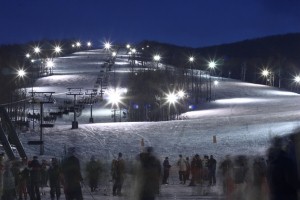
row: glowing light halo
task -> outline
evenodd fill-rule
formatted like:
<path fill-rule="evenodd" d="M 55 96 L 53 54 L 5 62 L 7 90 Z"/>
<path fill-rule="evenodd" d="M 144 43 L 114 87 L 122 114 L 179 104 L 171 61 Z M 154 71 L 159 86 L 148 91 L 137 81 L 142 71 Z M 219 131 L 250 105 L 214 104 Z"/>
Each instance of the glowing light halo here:
<path fill-rule="evenodd" d="M 174 104 L 173 105 L 178 101 L 178 97 L 177 94 L 174 93 L 174 92 L 170 92 L 172 93 L 167 94 L 166 98 L 168 103 L 170 104 Z"/>
<path fill-rule="evenodd" d="M 106 50 L 110 50 L 112 46 L 113 45 L 109 42 L 107 41 L 103 43 L 104 49 Z"/>
<path fill-rule="evenodd" d="M 119 107 L 120 102 L 122 105 L 122 99 L 123 99 L 122 95 L 122 91 L 117 88 L 116 89 L 112 89 L 108 90 L 107 94 L 108 96 L 108 104 L 111 104 L 113 108 L 113 106 L 115 106 Z"/>
<path fill-rule="evenodd" d="M 53 68 L 54 66 L 54 62 L 52 60 L 48 59 L 46 62 L 46 67 L 49 68 Z"/>
<path fill-rule="evenodd" d="M 62 48 L 58 45 L 57 45 L 55 46 L 54 47 L 54 53 L 58 54 L 62 52 Z"/>
<path fill-rule="evenodd" d="M 210 69 L 214 69 L 216 66 L 217 65 L 215 61 L 210 61 L 208 64 L 208 65 Z"/>
<path fill-rule="evenodd" d="M 153 60 L 157 62 L 160 61 L 161 57 L 159 54 L 157 54 L 153 56 Z"/>
<path fill-rule="evenodd" d="M 192 56 L 189 57 L 189 62 L 194 62 L 195 58 Z"/>
<path fill-rule="evenodd" d="M 20 69 L 18 70 L 17 71 L 18 77 L 24 77 L 26 75 L 26 71 L 24 69 Z"/>

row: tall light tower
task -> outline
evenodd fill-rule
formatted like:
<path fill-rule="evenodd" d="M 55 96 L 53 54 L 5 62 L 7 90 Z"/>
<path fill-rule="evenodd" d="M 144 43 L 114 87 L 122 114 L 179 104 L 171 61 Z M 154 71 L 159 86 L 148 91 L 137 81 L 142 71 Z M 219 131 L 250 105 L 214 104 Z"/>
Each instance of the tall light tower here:
<path fill-rule="evenodd" d="M 215 70 L 216 66 L 216 62 L 215 61 L 211 61 L 208 63 L 209 71 L 209 92 L 208 101 L 211 101 L 212 97 L 212 81 L 211 77 L 212 75 L 212 71 Z"/>
<path fill-rule="evenodd" d="M 193 66 L 194 60 L 195 60 L 193 56 L 190 56 L 189 59 L 190 66 L 191 72 L 191 78 L 192 82 L 191 80 L 192 84 L 191 90 L 192 98 L 195 94 L 194 87 L 194 71 L 193 73 L 194 67 Z"/>
<path fill-rule="evenodd" d="M 160 60 L 161 60 L 161 56 L 158 54 L 157 54 L 153 56 L 154 63 L 155 61 L 157 65 L 156 66 L 157 70 L 158 69 L 158 65 Z"/>

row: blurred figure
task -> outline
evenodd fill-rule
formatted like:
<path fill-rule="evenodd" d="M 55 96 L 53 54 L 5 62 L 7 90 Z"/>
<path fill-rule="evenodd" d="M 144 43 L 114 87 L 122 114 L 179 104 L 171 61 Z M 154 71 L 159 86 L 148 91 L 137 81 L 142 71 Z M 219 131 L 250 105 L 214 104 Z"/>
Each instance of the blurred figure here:
<path fill-rule="evenodd" d="M 92 156 L 90 160 L 87 164 L 86 167 L 87 179 L 88 179 L 91 192 L 93 192 L 97 189 L 100 176 L 101 172 L 101 163 L 95 159 L 95 156 Z"/>
<path fill-rule="evenodd" d="M 9 161 L 7 163 L 6 162 L 4 167 L 3 182 L 3 194 L 1 199 L 4 200 L 12 200 L 16 199 L 15 181 L 13 174 L 11 170 L 11 165 Z"/>
<path fill-rule="evenodd" d="M 224 194 L 228 200 L 232 199 L 233 190 L 234 190 L 233 172 L 233 164 L 229 155 L 227 155 L 225 159 L 221 162 L 219 167 L 221 171 L 222 175 L 223 191 Z"/>
<path fill-rule="evenodd" d="M 58 162 L 56 158 L 52 158 L 51 163 L 51 165 L 48 171 L 49 179 L 50 190 L 50 194 L 51 200 L 54 200 L 56 196 L 56 199 L 58 200 L 60 199 L 61 191 L 61 169 Z"/>
<path fill-rule="evenodd" d="M 198 183 L 202 183 L 202 179 L 203 167 L 202 161 L 199 155 L 197 154 L 195 155 L 196 163 L 195 161 L 196 176 L 195 181 Z"/>
<path fill-rule="evenodd" d="M 252 169 L 252 175 L 253 173 L 252 182 L 252 189 L 251 196 L 252 194 L 252 199 L 267 200 L 268 198 L 268 194 L 267 176 L 266 178 L 267 170 L 267 166 L 264 158 L 262 157 L 256 157 L 253 162 Z"/>
<path fill-rule="evenodd" d="M 185 184 L 186 182 L 186 168 L 187 170 L 186 162 L 180 153 L 179 158 L 178 162 L 177 160 L 178 172 L 179 176 L 180 184 Z"/>
<path fill-rule="evenodd" d="M 208 182 L 209 179 L 208 178 L 209 174 L 208 165 L 209 158 L 208 155 L 204 155 L 202 162 L 202 171 L 201 175 L 202 173 L 201 181 L 204 182 Z"/>
<path fill-rule="evenodd" d="M 30 173 L 30 196 L 31 200 L 39 200 L 41 199 L 40 194 L 40 189 L 39 191 L 40 186 L 41 174 L 41 165 L 38 160 L 38 158 L 37 156 L 33 156 L 33 159 L 28 165 Z"/>
<path fill-rule="evenodd" d="M 186 157 L 186 168 L 187 166 L 186 171 L 186 180 L 190 180 L 191 167 L 189 159 L 189 157 Z"/>
<path fill-rule="evenodd" d="M 208 161 L 208 171 L 209 175 L 208 173 L 209 186 L 213 186 L 216 185 L 216 168 L 217 162 L 213 157 L 213 155 L 210 155 L 210 157 Z"/>
<path fill-rule="evenodd" d="M 47 187 L 48 177 L 48 165 L 47 161 L 43 159 L 41 165 L 41 172 L 40 170 L 41 176 L 41 185 L 40 183 L 41 189 L 41 194 L 44 195 L 45 195 L 44 187 Z"/>
<path fill-rule="evenodd" d="M 196 183 L 197 171 L 197 162 L 196 164 L 197 160 L 196 156 L 197 155 L 193 156 L 191 163 L 191 177 L 192 175 L 191 180 L 189 186 L 196 186 L 196 185 L 195 181 Z"/>
<path fill-rule="evenodd" d="M 152 147 L 148 147 L 145 152 L 140 154 L 139 160 L 140 162 L 140 166 L 138 170 L 138 183 L 137 181 L 138 188 L 138 192 L 137 190 L 138 195 L 137 199 L 140 200 L 154 200 L 156 195 L 159 194 L 159 190 L 161 170 L 161 166 L 160 162 L 153 154 L 153 149 Z"/>
<path fill-rule="evenodd" d="M 122 157 L 122 153 L 119 153 L 118 155 L 118 159 L 113 161 L 113 165 L 112 167 L 113 173 L 112 171 L 113 177 L 113 193 L 114 197 L 116 195 L 121 196 L 121 192 L 125 176 L 125 163 Z"/>
<path fill-rule="evenodd" d="M 240 155 L 236 157 L 235 156 L 233 170 L 234 184 L 235 182 L 234 186 L 233 199 L 238 200 L 242 200 L 246 198 L 245 194 L 246 192 L 246 187 L 248 183 L 247 174 L 248 176 L 248 168 L 249 170 L 248 163 L 248 159 L 247 157 L 243 155 Z"/>
<path fill-rule="evenodd" d="M 163 162 L 163 177 L 162 184 L 168 184 L 169 173 L 171 166 L 169 163 L 168 157 L 165 157 L 165 160 Z"/>
<path fill-rule="evenodd" d="M 27 198 L 27 193 L 28 193 L 30 188 L 29 184 L 30 180 L 29 179 L 30 177 L 29 170 L 26 164 L 25 163 L 27 162 L 23 162 L 23 168 L 21 168 L 19 174 L 18 173 L 19 179 L 19 183 L 18 187 L 19 199 L 20 200 L 24 198 L 26 200 Z"/>
<path fill-rule="evenodd" d="M 297 191 L 299 187 L 298 179 L 297 166 L 294 158 L 289 154 L 287 150 L 292 150 L 284 147 L 288 147 L 284 142 L 283 138 L 276 137 L 278 138 L 274 138 L 273 143 L 268 152 L 268 165 L 267 169 L 268 175 L 268 179 L 270 191 L 270 200 L 297 200 Z"/>
<path fill-rule="evenodd" d="M 62 163 L 62 171 L 63 177 L 64 191 L 66 199 L 67 200 L 72 200 L 74 199 L 79 200 L 83 200 L 81 185 L 81 183 L 83 180 L 81 173 L 80 163 L 79 159 L 75 156 L 75 148 L 73 147 L 68 149 L 68 156 Z"/>

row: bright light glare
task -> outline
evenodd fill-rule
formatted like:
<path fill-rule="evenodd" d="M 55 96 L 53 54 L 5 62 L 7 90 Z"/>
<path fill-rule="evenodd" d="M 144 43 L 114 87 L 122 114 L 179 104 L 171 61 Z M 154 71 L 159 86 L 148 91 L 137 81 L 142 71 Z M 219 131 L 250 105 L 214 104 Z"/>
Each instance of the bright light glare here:
<path fill-rule="evenodd" d="M 90 47 L 92 46 L 92 43 L 91 42 L 87 42 L 87 46 Z"/>
<path fill-rule="evenodd" d="M 80 42 L 76 42 L 76 47 L 80 47 L 81 45 L 81 43 Z"/>
<path fill-rule="evenodd" d="M 21 69 L 19 70 L 18 71 L 18 76 L 20 77 L 24 77 L 26 74 L 25 70 Z"/>
<path fill-rule="evenodd" d="M 219 83 L 219 81 L 215 80 L 214 83 L 214 84 L 216 87 Z"/>
<path fill-rule="evenodd" d="M 192 55 L 190 58 L 189 56 L 189 61 L 192 62 L 194 61 L 194 57 Z"/>
<path fill-rule="evenodd" d="M 136 53 L 136 49 L 134 47 L 132 50 L 131 48 L 132 53 Z"/>
<path fill-rule="evenodd" d="M 300 76 L 296 76 L 294 79 L 294 80 L 296 83 L 300 83 Z"/>
<path fill-rule="evenodd" d="M 154 55 L 153 57 L 154 61 L 158 61 L 156 62 L 160 61 L 161 58 L 160 55 L 156 54 L 158 55 Z"/>
<path fill-rule="evenodd" d="M 38 54 L 39 53 L 41 52 L 41 49 L 38 47 L 34 47 L 34 53 Z"/>
<path fill-rule="evenodd" d="M 58 54 L 59 52 L 60 54 L 62 50 L 60 46 L 55 46 L 54 48 L 54 52 Z"/>
<path fill-rule="evenodd" d="M 216 62 L 214 61 L 210 61 L 209 63 L 209 67 L 210 69 L 214 69 L 216 66 Z"/>
<path fill-rule="evenodd" d="M 30 58 L 30 54 L 28 52 L 26 55 L 26 58 Z"/>
<path fill-rule="evenodd" d="M 108 91 L 108 99 L 110 104 L 118 106 L 118 105 L 121 101 L 122 97 L 121 96 L 121 92 L 119 90 L 115 90 L 111 89 L 113 90 Z"/>
<path fill-rule="evenodd" d="M 262 71 L 262 75 L 264 76 L 268 76 L 269 75 L 269 71 L 265 69 L 265 70 Z"/>
<path fill-rule="evenodd" d="M 50 60 L 49 59 L 46 63 L 46 67 L 50 68 L 54 67 L 54 62 Z"/>
<path fill-rule="evenodd" d="M 132 48 L 131 47 L 130 44 L 127 44 L 126 47 L 128 49 Z"/>
<path fill-rule="evenodd" d="M 179 98 L 183 98 L 185 96 L 185 92 L 181 90 L 180 91 L 179 90 L 177 94 Z"/>
<path fill-rule="evenodd" d="M 175 104 L 177 102 L 178 98 L 176 94 L 174 93 L 170 93 L 168 94 L 167 95 L 167 102 L 171 104 Z"/>
<path fill-rule="evenodd" d="M 112 52 L 112 56 L 114 57 L 118 54 L 115 52 L 116 51 Z"/>
<path fill-rule="evenodd" d="M 111 47 L 111 43 L 109 42 L 105 42 L 104 45 L 104 49 L 109 50 Z"/>

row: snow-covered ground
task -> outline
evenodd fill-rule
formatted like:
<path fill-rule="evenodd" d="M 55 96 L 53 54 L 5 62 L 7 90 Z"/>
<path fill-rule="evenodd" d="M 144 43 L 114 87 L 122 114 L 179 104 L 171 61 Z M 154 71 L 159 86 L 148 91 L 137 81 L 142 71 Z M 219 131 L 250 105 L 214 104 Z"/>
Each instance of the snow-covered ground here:
<path fill-rule="evenodd" d="M 143 138 L 145 146 L 153 146 L 155 152 L 162 162 L 164 157 L 168 156 L 172 166 L 176 162 L 179 154 L 190 157 L 197 153 L 202 157 L 206 154 L 215 156 L 218 162 L 227 155 L 236 155 L 241 154 L 253 156 L 259 154 L 264 154 L 274 136 L 281 136 L 291 133 L 300 126 L 299 120 L 300 116 L 300 96 L 294 93 L 267 86 L 242 82 L 230 79 L 218 78 L 220 82 L 213 90 L 216 100 L 209 103 L 201 103 L 199 111 L 191 111 L 183 114 L 185 120 L 178 120 L 158 122 L 112 122 L 110 106 L 105 104 L 106 100 L 106 93 L 104 97 L 104 102 L 94 105 L 93 111 L 94 123 L 89 123 L 90 111 L 89 105 L 84 109 L 81 116 L 77 118 L 79 129 L 72 129 L 73 113 L 57 119 L 53 128 L 44 128 L 43 132 L 45 148 L 45 157 L 57 156 L 61 158 L 68 147 L 76 147 L 76 151 L 82 162 L 89 160 L 92 154 L 101 160 L 108 163 L 121 151 L 125 160 L 134 159 L 137 154 L 141 152 L 141 142 Z M 73 97 L 66 95 L 68 88 L 79 88 L 88 89 L 93 88 L 102 70 L 102 65 L 109 55 L 103 50 L 91 50 L 72 54 L 72 55 L 55 59 L 54 75 L 38 79 L 35 83 L 33 90 L 39 92 L 55 92 L 54 97 L 58 100 L 56 105 L 49 105 L 45 106 L 45 112 L 57 111 L 57 106 L 64 99 Z M 126 88 L 126 74 L 130 72 L 126 55 L 118 55 L 110 77 L 115 73 L 119 80 L 118 85 Z M 30 130 L 19 135 L 29 156 L 39 155 L 39 146 L 31 146 L 26 143 L 31 140 L 39 140 L 41 132 L 37 129 L 34 131 Z"/>
<path fill-rule="evenodd" d="M 123 152 L 125 158 L 131 158 L 140 152 L 142 138 L 147 146 L 152 146 L 161 158 L 169 155 L 171 162 L 177 159 L 178 153 L 187 156 L 191 156 L 196 153 L 201 155 L 212 154 L 218 159 L 227 154 L 262 154 L 269 145 L 270 139 L 277 135 L 284 135 L 290 133 L 299 126 L 299 108 L 300 96 L 295 93 L 280 90 L 272 87 L 242 82 L 229 79 L 219 79 L 220 81 L 217 87 L 213 88 L 216 100 L 210 103 L 204 103 L 200 106 L 200 110 L 184 113 L 186 120 L 181 120 L 158 122 L 112 122 L 110 105 L 105 107 L 105 103 L 94 105 L 93 114 L 95 124 L 88 123 L 90 112 L 89 105 L 84 109 L 81 116 L 77 118 L 79 125 L 79 129 L 71 129 L 71 123 L 73 119 L 72 113 L 57 119 L 54 128 L 44 128 L 45 155 L 63 156 L 65 147 L 76 146 L 82 159 L 88 159 L 92 155 L 109 160 L 119 152 Z M 54 97 L 58 99 L 72 98 L 66 95 L 68 88 L 81 88 L 86 89 L 93 88 L 99 74 L 103 63 L 108 56 L 104 50 L 90 50 L 55 59 L 54 75 L 36 80 L 33 90 L 39 92 L 55 92 Z M 39 148 L 35 146 L 27 146 L 27 140 L 39 140 L 39 131 L 22 133 L 20 137 L 29 155 L 39 154 Z M 125 55 L 119 55 L 111 73 L 117 73 L 119 77 L 130 72 Z M 47 105 L 45 111 L 56 111 L 58 105 Z M 213 136 L 216 136 L 217 142 L 213 143 Z"/>

